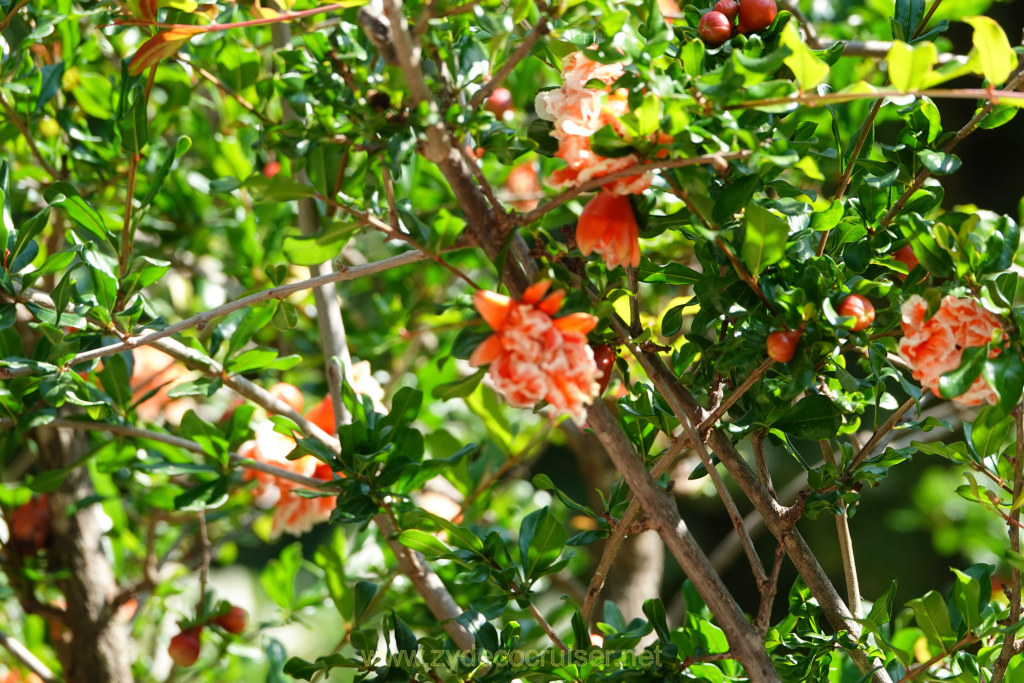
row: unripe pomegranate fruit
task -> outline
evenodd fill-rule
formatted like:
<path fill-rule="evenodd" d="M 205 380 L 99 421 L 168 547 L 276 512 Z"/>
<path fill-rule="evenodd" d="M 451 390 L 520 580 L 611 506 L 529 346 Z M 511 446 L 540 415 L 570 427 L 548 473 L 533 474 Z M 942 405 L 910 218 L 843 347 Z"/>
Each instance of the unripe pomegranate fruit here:
<path fill-rule="evenodd" d="M 906 265 L 908 272 L 913 270 L 920 263 L 914 252 L 910 244 L 907 244 L 893 253 L 893 257 Z M 901 279 L 905 279 L 906 276 L 901 275 Z"/>
<path fill-rule="evenodd" d="M 775 0 L 741 0 L 738 13 L 739 23 L 745 30 L 739 32 L 746 33 L 763 30 L 772 24 L 778 11 Z"/>
<path fill-rule="evenodd" d="M 497 87 L 485 101 L 484 108 L 492 113 L 499 119 L 504 117 L 505 113 L 511 111 L 514 107 L 512 93 L 506 87 Z"/>
<path fill-rule="evenodd" d="M 698 31 L 703 41 L 709 46 L 714 47 L 722 44 L 730 38 L 732 33 L 732 24 L 726 15 L 720 12 L 713 10 L 703 15 L 698 24 Z"/>
<path fill-rule="evenodd" d="M 180 666 L 188 667 L 193 665 L 197 661 L 200 650 L 200 639 L 201 627 L 193 627 L 177 634 L 171 640 L 168 649 L 168 653 L 173 661 Z"/>
<path fill-rule="evenodd" d="M 237 606 L 232 606 L 228 612 L 214 619 L 213 623 L 219 626 L 228 632 L 237 635 L 243 633 L 246 627 L 248 615 L 245 610 Z"/>
<path fill-rule="evenodd" d="M 842 316 L 848 316 L 856 318 L 852 331 L 860 331 L 869 327 L 875 318 L 875 310 L 871 302 L 861 295 L 855 294 L 851 294 L 842 301 L 837 311 Z"/>
<path fill-rule="evenodd" d="M 796 347 L 802 334 L 798 331 L 793 331 L 787 330 L 773 332 L 768 336 L 766 346 L 768 356 L 778 362 L 788 362 L 794 357 Z"/>
<path fill-rule="evenodd" d="M 731 24 L 735 22 L 739 9 L 739 3 L 734 0 L 718 0 L 712 9 L 725 15 Z"/>
<path fill-rule="evenodd" d="M 612 348 L 605 344 L 600 344 L 592 347 L 594 358 L 598 369 L 601 373 L 599 380 L 599 390 L 598 395 L 603 394 L 607 388 L 610 381 L 615 362 L 616 354 Z"/>

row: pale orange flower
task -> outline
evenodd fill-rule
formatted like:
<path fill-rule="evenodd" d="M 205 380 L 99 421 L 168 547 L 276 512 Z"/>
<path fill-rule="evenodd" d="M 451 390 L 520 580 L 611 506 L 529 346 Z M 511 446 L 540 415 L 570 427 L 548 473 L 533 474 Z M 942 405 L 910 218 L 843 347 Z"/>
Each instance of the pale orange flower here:
<path fill-rule="evenodd" d="M 549 185 L 557 189 L 573 186 L 626 169 L 640 162 L 641 158 L 634 154 L 616 158 L 606 158 L 591 151 L 590 137 L 607 124 L 621 134 L 624 130 L 619 119 L 629 111 L 626 89 L 612 90 L 611 85 L 626 72 L 622 63 L 602 64 L 588 58 L 581 52 L 575 52 L 564 58 L 562 74 L 563 82 L 559 89 L 540 92 L 535 99 L 535 107 L 539 117 L 555 124 L 551 135 L 559 141 L 559 149 L 556 155 L 567 162 L 567 167 L 552 174 L 548 181 Z M 615 194 L 639 193 L 648 187 L 651 179 L 648 172 L 618 180 L 606 185 L 605 189 Z M 587 84 L 595 80 L 604 84 L 605 88 L 588 88 Z"/>
<path fill-rule="evenodd" d="M 586 407 L 597 394 L 600 374 L 585 335 L 597 324 L 597 318 L 587 313 L 575 313 L 556 319 L 551 317 L 560 307 L 565 293 L 558 291 L 546 296 L 550 281 L 542 281 L 528 288 L 519 301 L 491 291 L 479 290 L 474 296 L 475 307 L 494 332 L 471 354 L 470 363 L 475 367 L 490 364 L 488 376 L 494 389 L 514 407 L 532 407 L 542 400 L 547 401 L 556 413 L 568 414 L 580 425 L 586 420 Z"/>
<path fill-rule="evenodd" d="M 630 202 L 627 197 L 601 191 L 589 201 L 580 215 L 575 232 L 577 246 L 585 256 L 595 251 L 602 256 L 609 270 L 621 265 L 639 266 L 640 254 L 638 235 L 638 225 Z"/>
<path fill-rule="evenodd" d="M 982 346 L 992 340 L 994 331 L 1002 333 L 1002 325 L 997 317 L 980 306 L 975 300 L 948 295 L 942 299 L 939 310 L 926 321 L 927 303 L 921 296 L 913 295 L 903 304 L 901 311 L 904 336 L 899 342 L 899 353 L 912 369 L 912 377 L 939 396 L 939 378 L 945 373 L 960 367 L 963 352 L 966 347 Z M 994 405 L 999 398 L 983 378 L 979 376 L 965 393 L 952 399 L 965 405 L 978 405 L 985 401 Z M 989 357 L 998 356 L 1000 349 L 992 349 Z"/>
<path fill-rule="evenodd" d="M 133 367 L 130 383 L 134 399 L 140 398 L 152 390 L 157 390 L 154 394 L 136 406 L 137 416 L 146 421 L 153 421 L 162 415 L 171 423 L 178 423 L 186 411 L 195 405 L 193 401 L 184 399 L 173 399 L 168 396 L 169 391 L 185 381 L 189 371 L 173 357 L 154 347 L 146 345 L 132 349 Z"/>
<path fill-rule="evenodd" d="M 311 530 L 315 524 L 328 520 L 336 503 L 335 496 L 306 497 L 298 494 L 299 485 L 288 480 L 260 471 L 247 469 L 243 478 L 257 482 L 254 492 L 255 502 L 258 507 L 273 510 L 272 538 L 277 538 L 282 533 L 300 535 Z M 239 455 L 278 467 L 300 475 L 328 482 L 335 476 L 329 466 L 309 454 L 291 460 L 287 457 L 297 445 L 293 438 L 275 431 L 273 423 L 266 421 L 257 425 L 253 439 L 242 444 L 238 451 Z M 349 380 L 355 393 L 370 396 L 378 413 L 387 413 L 383 403 L 384 391 L 373 377 L 369 363 L 364 361 L 353 365 Z M 335 433 L 333 402 L 327 397 L 306 413 L 306 418 L 328 433 Z M 293 391 L 285 391 L 280 384 L 271 389 L 279 399 L 295 395 Z"/>

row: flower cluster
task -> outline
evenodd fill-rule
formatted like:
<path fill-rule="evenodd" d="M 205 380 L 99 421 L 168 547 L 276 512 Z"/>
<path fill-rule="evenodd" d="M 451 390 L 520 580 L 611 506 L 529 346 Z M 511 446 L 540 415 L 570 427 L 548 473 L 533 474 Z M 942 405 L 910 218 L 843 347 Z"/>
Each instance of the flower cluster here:
<path fill-rule="evenodd" d="M 531 407 L 543 400 L 548 402 L 556 412 L 570 415 L 578 425 L 586 420 L 586 407 L 598 393 L 600 373 L 585 335 L 596 326 L 597 318 L 587 313 L 575 313 L 556 319 L 551 317 L 560 308 L 564 294 L 561 290 L 545 297 L 550 281 L 542 281 L 528 288 L 519 301 L 490 291 L 480 290 L 474 295 L 474 305 L 494 332 L 471 354 L 470 363 L 476 367 L 490 363 L 488 376 L 495 390 L 515 407 Z"/>
<path fill-rule="evenodd" d="M 258 507 L 273 510 L 272 538 L 277 538 L 282 533 L 300 535 L 311 530 L 314 525 L 327 520 L 335 506 L 336 497 L 306 497 L 299 494 L 300 485 L 272 474 L 254 470 L 246 470 L 245 479 L 257 481 L 254 491 L 255 502 Z M 329 466 L 309 454 L 290 460 L 288 456 L 297 444 L 293 438 L 275 431 L 273 423 L 267 421 L 257 425 L 253 439 L 242 444 L 238 451 L 241 456 L 278 467 L 303 476 L 328 482 L 335 476 Z M 386 410 L 382 402 L 384 391 L 371 374 L 369 363 L 365 361 L 352 366 L 352 377 L 348 379 L 353 390 L 372 399 L 375 409 L 383 414 Z M 336 432 L 332 399 L 328 397 L 308 411 L 305 417 L 330 435 Z M 292 408 L 301 409 L 301 404 Z"/>
<path fill-rule="evenodd" d="M 591 150 L 590 137 L 607 124 L 621 134 L 624 130 L 618 118 L 629 112 L 628 91 L 622 88 L 612 91 L 611 85 L 626 73 L 622 63 L 602 64 L 588 58 L 581 52 L 574 52 L 565 57 L 562 72 L 563 83 L 559 89 L 540 92 L 534 101 L 538 117 L 555 123 L 551 135 L 560 142 L 557 157 L 567 162 L 568 166 L 553 173 L 547 183 L 557 189 L 570 187 L 629 168 L 642 160 L 634 154 L 608 159 L 595 153 Z M 642 192 L 649 186 L 651 178 L 648 172 L 616 180 L 604 188 L 614 194 L 622 195 Z M 586 87 L 593 80 L 604 84 L 603 88 Z"/>
<path fill-rule="evenodd" d="M 958 368 L 965 348 L 982 346 L 993 340 L 993 332 L 1002 332 L 1002 327 L 997 317 L 984 309 L 973 299 L 948 296 L 944 297 L 937 312 L 926 320 L 927 303 L 921 296 L 913 295 L 902 305 L 901 312 L 904 337 L 899 340 L 899 355 L 910 365 L 914 378 L 938 396 L 940 376 Z M 978 405 L 985 401 L 994 405 L 999 397 L 982 377 L 978 377 L 966 392 L 952 399 L 964 405 Z M 992 349 L 990 357 L 998 355 L 1000 349 Z"/>

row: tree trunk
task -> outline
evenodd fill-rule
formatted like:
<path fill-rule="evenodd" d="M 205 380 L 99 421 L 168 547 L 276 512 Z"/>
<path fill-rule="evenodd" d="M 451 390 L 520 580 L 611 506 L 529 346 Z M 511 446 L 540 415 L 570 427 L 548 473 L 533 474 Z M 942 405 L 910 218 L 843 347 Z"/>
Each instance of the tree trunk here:
<path fill-rule="evenodd" d="M 67 604 L 61 639 L 56 645 L 65 681 L 69 683 L 131 683 L 130 644 L 126 627 L 115 620 L 110 605 L 117 592 L 115 577 L 103 549 L 100 510 L 97 504 L 88 505 L 68 515 L 75 503 L 95 493 L 87 468 L 83 465 L 73 469 L 58 489 L 49 495 L 53 526 L 52 534 L 51 569 L 55 571 L 67 570 L 69 577 L 59 582 Z M 70 430 L 42 428 L 36 432 L 42 463 L 48 470 L 69 467 L 85 453 L 85 442 Z"/>

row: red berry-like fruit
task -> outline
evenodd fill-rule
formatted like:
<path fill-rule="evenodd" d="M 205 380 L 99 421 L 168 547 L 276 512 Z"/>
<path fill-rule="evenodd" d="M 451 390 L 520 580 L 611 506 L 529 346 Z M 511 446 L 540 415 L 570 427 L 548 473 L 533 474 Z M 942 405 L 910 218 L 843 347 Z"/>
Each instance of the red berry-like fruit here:
<path fill-rule="evenodd" d="M 713 10 L 703 15 L 698 24 L 698 30 L 699 34 L 706 45 L 713 47 L 720 45 L 727 41 L 730 37 L 732 33 L 732 24 L 726 15 L 721 12 Z"/>
<path fill-rule="evenodd" d="M 46 495 L 40 495 L 14 510 L 9 518 L 9 529 L 11 538 L 16 548 L 24 555 L 31 555 L 45 548 L 49 543 L 52 529 L 51 524 L 51 516 Z"/>
<path fill-rule="evenodd" d="M 749 32 L 758 31 L 768 27 L 774 20 L 778 11 L 775 0 L 741 0 L 738 15 L 740 24 Z"/>
<path fill-rule="evenodd" d="M 505 113 L 513 109 L 513 101 L 512 94 L 507 88 L 501 87 L 497 87 L 485 101 L 484 108 L 499 118 L 503 118 Z"/>
<path fill-rule="evenodd" d="M 601 373 L 599 380 L 600 389 L 598 395 L 603 394 L 608 386 L 614 366 L 616 355 L 614 350 L 606 344 L 600 344 L 592 347 L 595 362 L 598 369 Z"/>
<path fill-rule="evenodd" d="M 735 22 L 739 9 L 739 3 L 734 0 L 718 0 L 712 9 L 725 15 L 731 24 Z"/>
<path fill-rule="evenodd" d="M 168 649 L 168 653 L 173 661 L 178 665 L 187 667 L 192 665 L 197 661 L 200 650 L 200 637 L 201 627 L 193 627 L 177 634 L 171 640 Z"/>
<path fill-rule="evenodd" d="M 280 162 L 276 161 L 270 161 L 265 164 L 262 170 L 263 175 L 267 178 L 272 178 L 278 174 L 281 170 L 281 166 Z"/>
<path fill-rule="evenodd" d="M 243 633 L 246 627 L 248 614 L 245 610 L 237 606 L 232 606 L 228 612 L 214 619 L 213 623 L 219 626 L 228 632 L 237 635 Z"/>
<path fill-rule="evenodd" d="M 870 326 L 875 318 L 875 311 L 874 307 L 869 300 L 862 296 L 857 294 L 851 294 L 842 301 L 837 311 L 842 316 L 850 316 L 856 319 L 855 323 L 853 327 L 853 331 L 860 331 Z"/>
<path fill-rule="evenodd" d="M 919 261 L 909 243 L 893 253 L 893 257 L 906 265 L 908 272 L 913 270 L 919 263 Z M 905 279 L 906 276 L 900 275 L 901 279 Z"/>
<path fill-rule="evenodd" d="M 766 345 L 768 356 L 778 362 L 788 362 L 794 357 L 796 348 L 801 336 L 800 331 L 790 331 L 777 331 L 772 333 L 768 336 Z"/>

